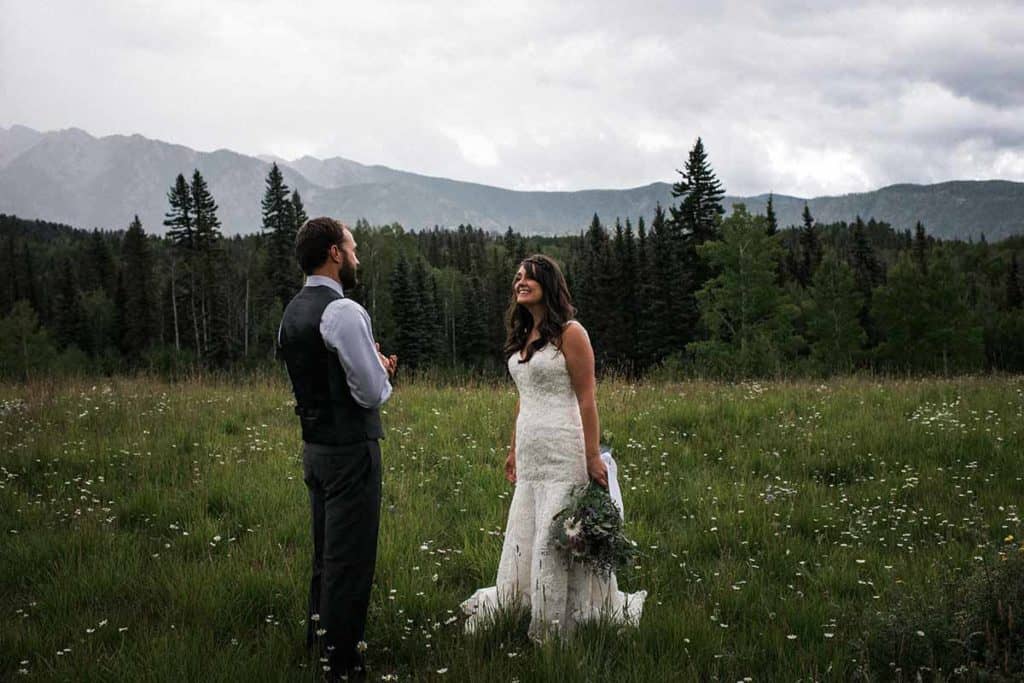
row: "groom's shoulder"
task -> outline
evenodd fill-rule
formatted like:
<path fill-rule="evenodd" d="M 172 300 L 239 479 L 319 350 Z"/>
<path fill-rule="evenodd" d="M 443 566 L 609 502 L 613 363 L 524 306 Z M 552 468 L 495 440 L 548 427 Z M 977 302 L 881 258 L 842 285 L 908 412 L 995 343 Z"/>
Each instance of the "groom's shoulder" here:
<path fill-rule="evenodd" d="M 324 316 L 335 316 L 343 318 L 354 316 L 368 316 L 368 313 L 364 307 L 355 300 L 348 298 L 338 298 L 328 303 L 324 310 Z"/>

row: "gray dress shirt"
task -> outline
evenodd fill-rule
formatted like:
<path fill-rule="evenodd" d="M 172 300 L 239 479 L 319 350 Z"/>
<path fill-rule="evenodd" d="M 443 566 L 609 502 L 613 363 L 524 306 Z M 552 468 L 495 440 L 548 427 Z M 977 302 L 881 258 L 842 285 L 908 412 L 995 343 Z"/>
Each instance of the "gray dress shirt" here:
<path fill-rule="evenodd" d="M 387 372 L 382 363 L 375 346 L 369 314 L 359 303 L 347 298 L 331 301 L 322 313 L 319 329 L 327 347 L 336 353 L 346 375 L 348 385 L 355 402 L 365 408 L 377 408 L 391 396 L 392 389 Z M 344 296 L 343 288 L 337 281 L 325 276 L 311 275 L 306 278 L 305 286 L 327 286 Z"/>

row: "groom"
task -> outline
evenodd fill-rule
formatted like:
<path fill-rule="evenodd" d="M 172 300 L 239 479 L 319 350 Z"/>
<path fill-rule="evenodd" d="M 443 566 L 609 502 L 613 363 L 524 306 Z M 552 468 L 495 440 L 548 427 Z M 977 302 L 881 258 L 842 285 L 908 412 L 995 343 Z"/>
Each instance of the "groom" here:
<path fill-rule="evenodd" d="M 307 625 L 307 645 L 319 643 L 322 656 L 327 658 L 329 678 L 363 679 L 365 675 L 363 657 L 365 624 L 376 557 L 381 489 L 381 465 L 378 441 L 383 437 L 379 409 L 393 391 L 389 380 L 397 366 L 397 356 L 384 357 L 374 341 L 368 312 L 343 294 L 356 286 L 357 246 L 349 229 L 330 217 L 313 218 L 301 226 L 296 237 L 296 255 L 307 280 L 285 309 L 278 333 L 279 352 L 285 361 L 296 401 L 304 445 L 302 467 L 311 505 L 314 553 Z"/>

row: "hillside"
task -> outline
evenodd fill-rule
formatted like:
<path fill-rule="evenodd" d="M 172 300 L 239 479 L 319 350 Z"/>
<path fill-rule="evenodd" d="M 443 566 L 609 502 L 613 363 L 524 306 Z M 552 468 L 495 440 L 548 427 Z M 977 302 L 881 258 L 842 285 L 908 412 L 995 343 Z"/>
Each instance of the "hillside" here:
<path fill-rule="evenodd" d="M 220 206 L 219 214 L 227 234 L 251 233 L 260 227 L 260 200 L 273 157 L 249 156 L 228 150 L 204 152 L 138 135 L 95 137 L 77 128 L 43 133 L 20 125 L 0 130 L 0 212 L 89 227 L 123 228 L 137 212 L 149 232 L 162 232 L 167 190 L 177 174 L 201 170 Z M 595 212 L 610 223 L 616 217 L 651 216 L 658 201 L 667 206 L 672 200 L 669 182 L 626 189 L 601 189 L 561 192 L 518 191 L 363 164 L 339 157 L 323 160 L 308 156 L 290 161 L 280 160 L 287 184 L 301 192 L 309 215 L 330 214 L 350 222 L 363 217 L 376 224 L 398 222 L 410 229 L 468 223 L 490 230 L 503 230 L 510 225 L 527 234 L 563 234 L 581 231 Z M 931 185 L 894 185 L 870 192 L 806 199 L 776 194 L 775 205 L 781 225 L 798 224 L 805 200 L 818 221 L 852 220 L 857 215 L 886 221 L 901 229 L 909 229 L 920 219 L 932 235 L 944 238 L 977 239 L 983 234 L 991 241 L 1024 232 L 1024 183 L 993 181 L 954 181 Z M 753 211 L 763 211 L 767 194 L 750 197 L 727 196 L 727 207 L 742 201 Z"/>

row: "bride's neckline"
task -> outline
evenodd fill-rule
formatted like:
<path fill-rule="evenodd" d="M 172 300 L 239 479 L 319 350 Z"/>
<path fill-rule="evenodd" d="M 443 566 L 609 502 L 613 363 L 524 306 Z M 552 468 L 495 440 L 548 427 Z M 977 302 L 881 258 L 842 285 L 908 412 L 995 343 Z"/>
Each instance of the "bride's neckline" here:
<path fill-rule="evenodd" d="M 532 354 L 529 359 L 525 358 L 523 354 L 529 346 L 539 340 L 539 338 L 537 339 L 526 343 L 523 348 L 518 351 L 516 355 L 517 358 L 520 363 L 528 363 L 532 358 Z M 551 345 L 551 340 L 547 340 L 545 344 L 539 348 L 535 350 L 533 355 Z M 574 318 L 565 323 L 562 327 L 562 332 L 570 325 L 574 323 L 579 324 Z"/>
<path fill-rule="evenodd" d="M 529 358 L 524 357 L 524 353 L 530 345 L 539 341 L 539 337 L 538 340 L 534 340 L 533 342 L 529 342 L 517 353 L 517 357 L 520 363 L 528 363 L 536 353 L 542 350 L 547 347 L 550 341 L 547 342 L 542 346 L 534 351 Z"/>

